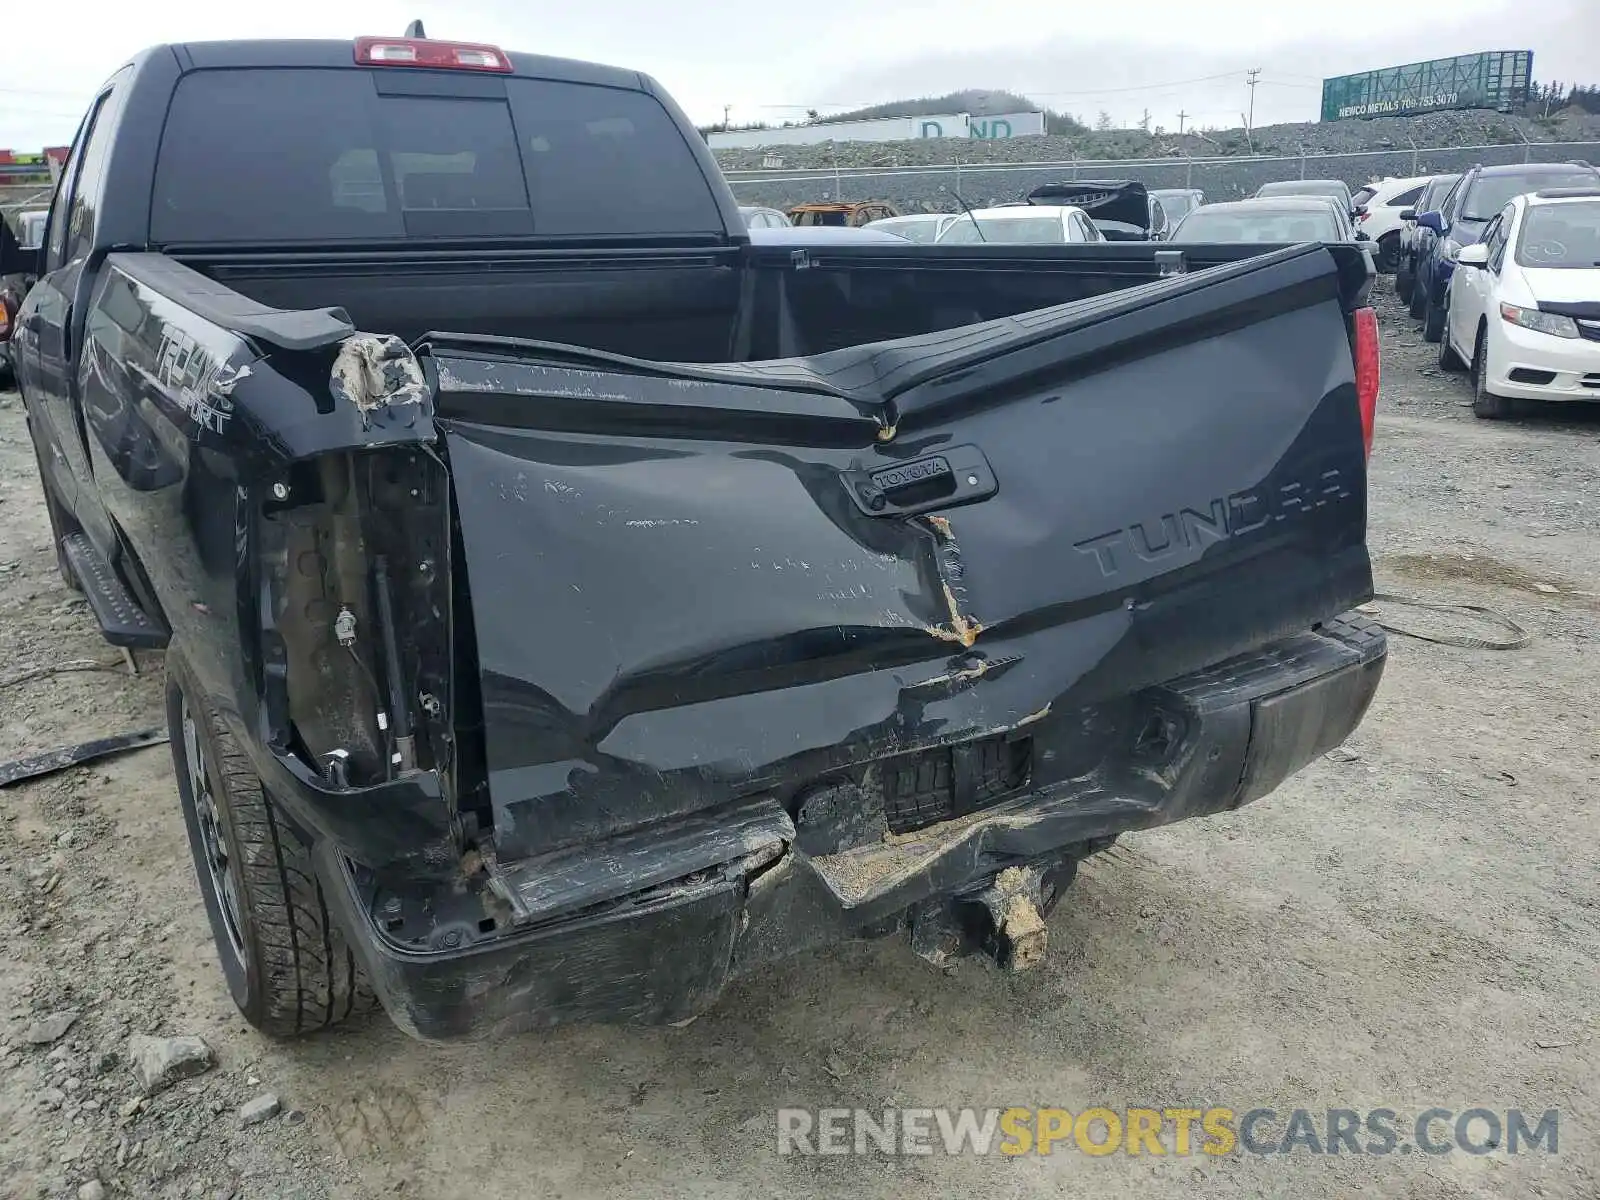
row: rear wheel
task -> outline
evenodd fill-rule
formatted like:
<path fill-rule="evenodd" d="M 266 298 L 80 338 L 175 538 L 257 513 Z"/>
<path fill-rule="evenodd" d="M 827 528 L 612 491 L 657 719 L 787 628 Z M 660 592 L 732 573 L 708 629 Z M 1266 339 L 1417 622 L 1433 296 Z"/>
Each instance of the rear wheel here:
<path fill-rule="evenodd" d="M 1480 331 L 1476 341 L 1471 369 L 1471 377 L 1473 385 L 1473 411 L 1476 416 L 1483 419 L 1502 419 L 1513 415 L 1515 404 L 1510 398 L 1494 394 L 1488 388 L 1489 367 L 1487 357 L 1487 337 Z"/>
<path fill-rule="evenodd" d="M 308 847 L 273 803 L 234 738 L 176 651 L 168 654 L 167 707 L 172 750 L 182 809 L 200 888 L 229 990 L 245 1019 L 268 1035 L 287 1036 L 314 1032 L 375 1006 L 375 1000 L 326 904 Z"/>
<path fill-rule="evenodd" d="M 1427 303 L 1426 288 L 1420 276 L 1413 276 L 1412 294 L 1408 302 L 1408 311 L 1410 316 L 1415 319 L 1421 319 L 1424 315 Z"/>
<path fill-rule="evenodd" d="M 1443 306 L 1436 304 L 1429 298 L 1425 297 L 1425 308 L 1422 333 L 1424 341 L 1431 343 L 1438 343 L 1442 338 L 1446 316 L 1446 312 Z"/>
<path fill-rule="evenodd" d="M 1376 268 L 1381 273 L 1397 273 L 1400 258 L 1398 233 L 1392 233 L 1381 238 L 1378 243 L 1376 255 Z"/>
<path fill-rule="evenodd" d="M 1439 340 L 1437 362 L 1439 369 L 1445 372 L 1457 372 L 1465 369 L 1467 365 L 1451 346 L 1447 328 L 1442 334 Z"/>

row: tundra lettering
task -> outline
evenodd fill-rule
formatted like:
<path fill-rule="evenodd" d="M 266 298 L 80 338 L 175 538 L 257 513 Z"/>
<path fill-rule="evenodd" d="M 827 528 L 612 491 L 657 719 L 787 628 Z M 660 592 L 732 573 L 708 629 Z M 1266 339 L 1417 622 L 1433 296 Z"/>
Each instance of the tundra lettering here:
<path fill-rule="evenodd" d="M 1292 482 L 1270 489 L 1248 489 L 1209 502 L 1203 508 L 1189 507 L 1074 543 L 1075 550 L 1095 557 L 1104 576 L 1115 576 L 1129 564 L 1130 558 L 1153 563 L 1188 550 L 1201 550 L 1208 544 L 1237 537 L 1350 498 L 1354 493 L 1346 484 L 1339 468 L 1320 470 L 1310 484 Z"/>

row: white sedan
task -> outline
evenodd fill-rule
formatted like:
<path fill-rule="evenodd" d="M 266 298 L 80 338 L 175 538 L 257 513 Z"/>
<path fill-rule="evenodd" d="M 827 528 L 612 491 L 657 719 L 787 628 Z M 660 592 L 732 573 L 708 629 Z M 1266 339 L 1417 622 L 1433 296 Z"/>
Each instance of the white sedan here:
<path fill-rule="evenodd" d="M 1029 245 L 1083 243 L 1097 243 L 1105 240 L 1084 212 L 1077 207 L 1034 204 L 1010 204 L 991 208 L 976 209 L 956 217 L 939 235 L 937 244 L 1025 244 Z"/>
<path fill-rule="evenodd" d="M 1474 413 L 1489 420 L 1510 415 L 1516 401 L 1600 400 L 1600 188 L 1560 188 L 1517 196 L 1486 227 L 1481 241 L 1460 250 L 1449 287 L 1447 321 L 1440 347 L 1440 366 L 1446 369 L 1470 368 L 1474 385 Z"/>

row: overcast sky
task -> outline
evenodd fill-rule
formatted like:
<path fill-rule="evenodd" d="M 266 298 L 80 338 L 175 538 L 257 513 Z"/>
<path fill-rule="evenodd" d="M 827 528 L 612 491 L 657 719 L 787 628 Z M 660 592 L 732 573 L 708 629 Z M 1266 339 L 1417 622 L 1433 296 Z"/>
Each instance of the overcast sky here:
<path fill-rule="evenodd" d="M 1146 0 L 1103 7 L 1028 0 L 979 5 L 967 0 L 876 0 L 867 4 L 725 4 L 715 0 L 602 0 L 571 6 L 510 0 L 280 0 L 234 8 L 200 0 L 91 1 L 59 9 L 36 3 L 12 5 L 0 46 L 0 147 L 26 151 L 69 142 L 91 92 L 126 56 L 151 43 L 218 38 L 329 37 L 402 32 L 409 19 L 423 17 L 430 36 L 489 42 L 512 48 L 640 68 L 658 78 L 699 123 L 718 121 L 729 104 L 735 121 L 799 119 L 808 108 L 831 110 L 970 87 L 1014 90 L 1090 121 L 1106 110 L 1119 125 L 1136 123 L 1147 108 L 1153 124 L 1176 129 L 1180 108 L 1202 126 L 1237 126 L 1248 99 L 1244 69 L 1263 68 L 1256 100 L 1256 124 L 1316 119 L 1323 76 L 1487 49 L 1532 49 L 1539 81 L 1600 82 L 1600 0 L 1452 0 L 1447 4 L 1304 3 L 1293 0 L 1230 0 L 1224 7 L 1184 0 Z"/>

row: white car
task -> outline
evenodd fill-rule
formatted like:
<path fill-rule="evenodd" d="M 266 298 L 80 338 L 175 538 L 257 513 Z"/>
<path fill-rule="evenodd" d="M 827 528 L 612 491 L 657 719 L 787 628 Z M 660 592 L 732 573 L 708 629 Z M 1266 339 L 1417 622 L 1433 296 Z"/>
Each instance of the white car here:
<path fill-rule="evenodd" d="M 787 215 L 775 209 L 759 206 L 741 206 L 739 210 L 748 230 L 791 227 L 791 223 Z"/>
<path fill-rule="evenodd" d="M 917 243 L 925 244 L 935 242 L 952 221 L 956 219 L 954 214 L 911 214 L 873 220 L 861 227 L 897 235 Z"/>
<path fill-rule="evenodd" d="M 1460 250 L 1448 289 L 1447 318 L 1438 356 L 1442 369 L 1470 368 L 1474 385 L 1474 412 L 1485 419 L 1509 416 L 1516 400 L 1600 400 L 1600 188 L 1556 188 L 1514 197 L 1487 226 L 1482 240 Z"/>
<path fill-rule="evenodd" d="M 976 209 L 956 217 L 939 236 L 937 244 L 1043 244 L 1098 243 L 1106 240 L 1083 211 L 1077 207 L 1030 204 L 1013 204 L 992 208 Z"/>
<path fill-rule="evenodd" d="M 1432 176 L 1409 178 L 1388 178 L 1362 188 L 1354 194 L 1353 201 L 1358 210 L 1365 208 L 1358 216 L 1356 228 L 1376 245 L 1377 268 L 1384 273 L 1393 273 L 1398 265 L 1401 246 L 1402 220 L 1400 214 L 1415 205 Z"/>

